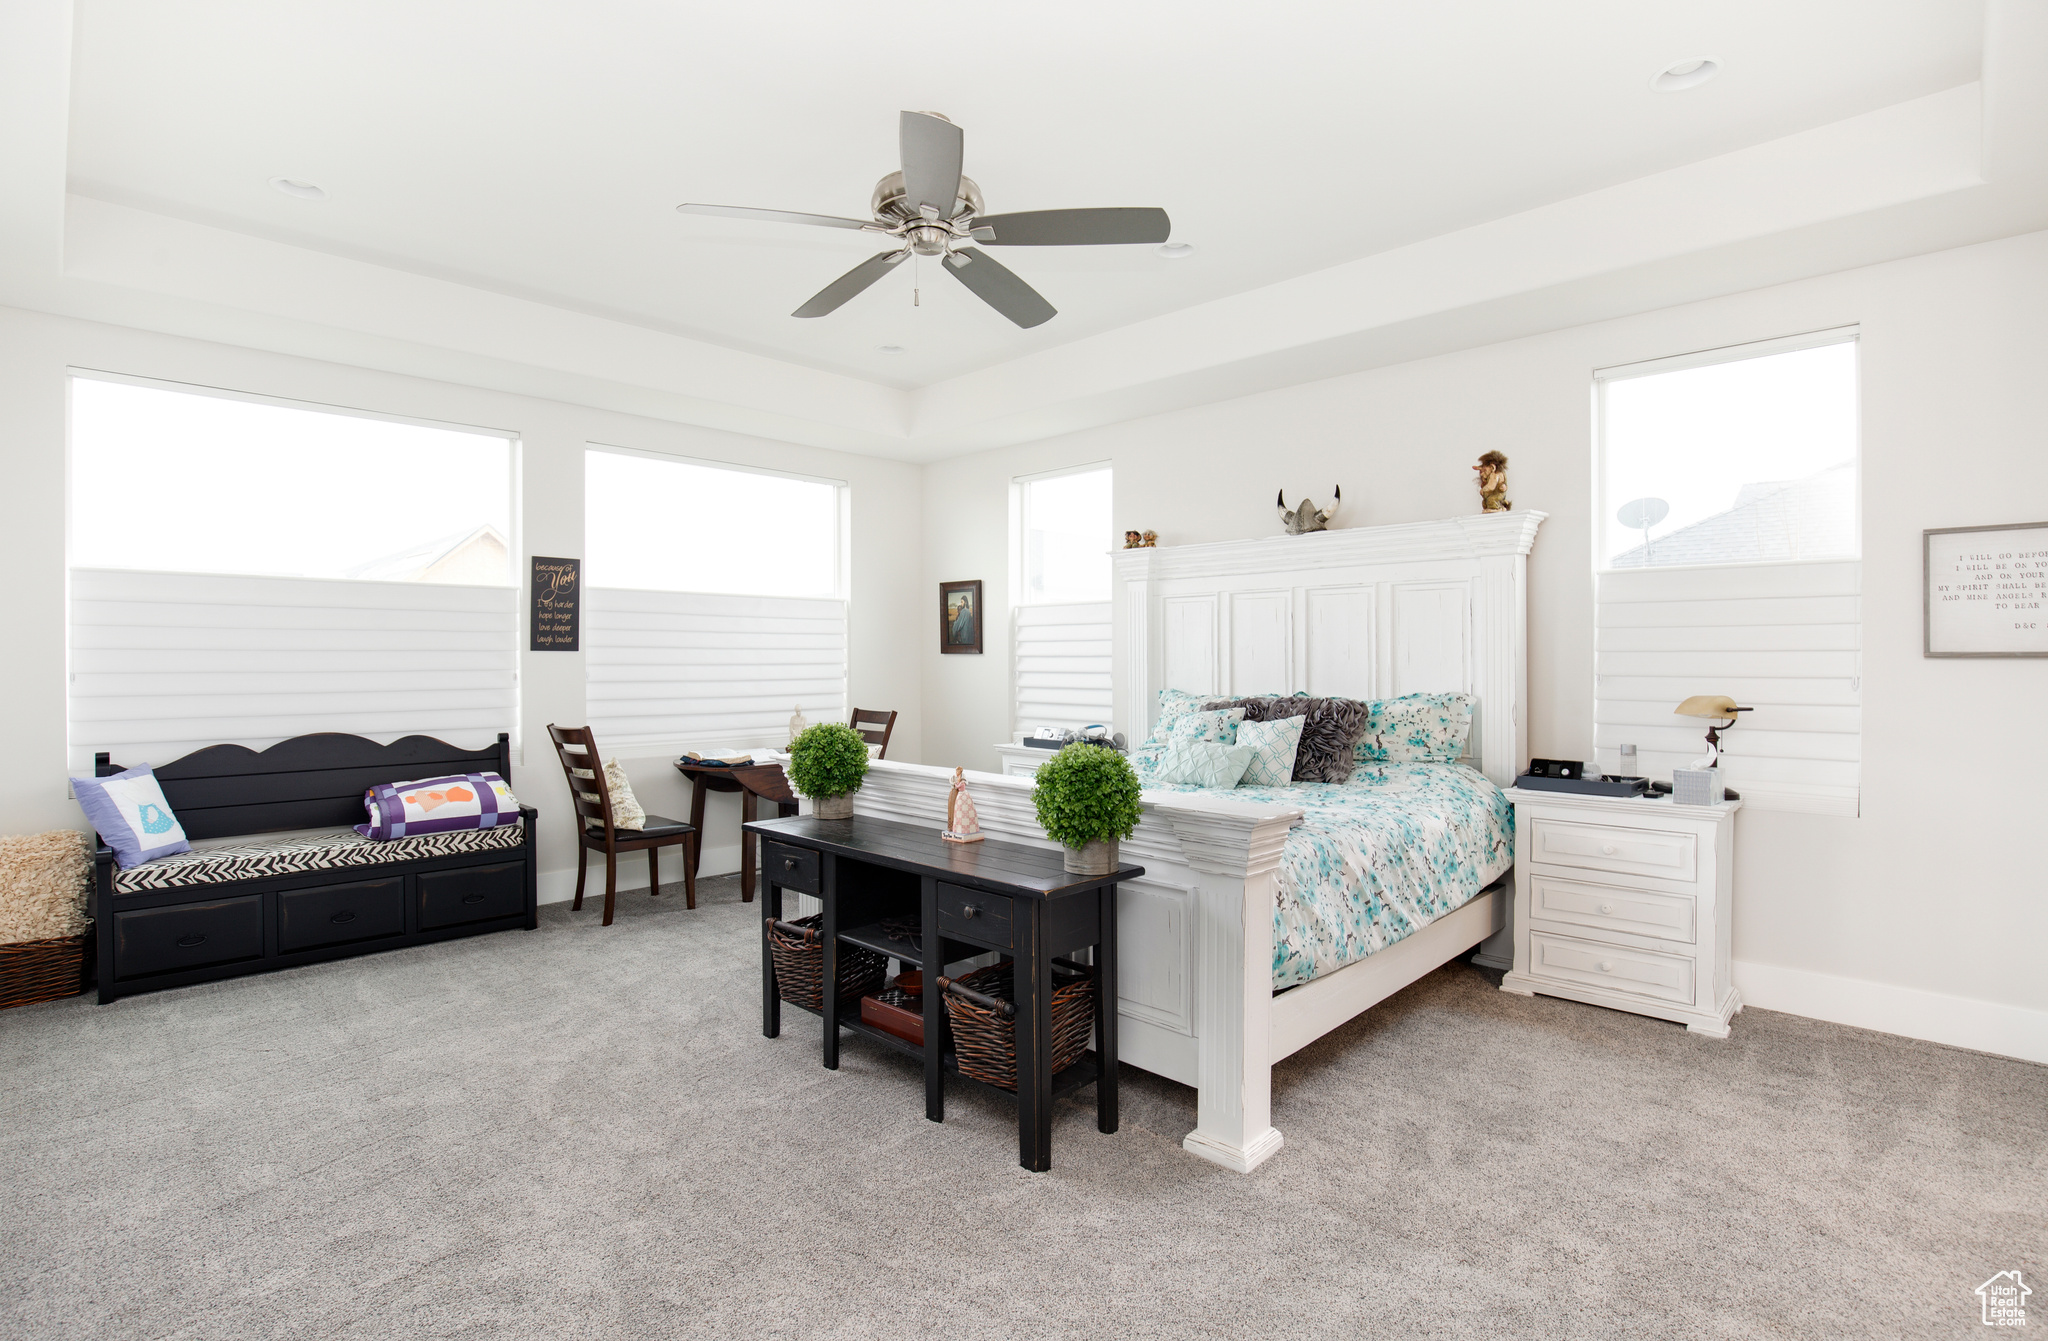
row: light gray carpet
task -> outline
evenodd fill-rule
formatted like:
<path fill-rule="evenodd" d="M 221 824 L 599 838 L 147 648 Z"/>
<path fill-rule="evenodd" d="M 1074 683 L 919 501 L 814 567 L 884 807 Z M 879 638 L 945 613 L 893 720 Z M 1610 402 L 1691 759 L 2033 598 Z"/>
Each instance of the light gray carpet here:
<path fill-rule="evenodd" d="M 0 1333 L 10 1338 L 757 1337 L 1957 1337 L 1980 1332 L 1973 1288 L 1999 1269 L 2048 1270 L 2048 1069 L 1765 1012 L 1746 1012 L 1725 1044 L 1636 1016 L 1500 993 L 1484 971 L 1454 963 L 1286 1063 L 1276 1077 L 1275 1119 L 1288 1147 L 1251 1177 L 1220 1171 L 1181 1152 L 1193 1092 L 1139 1073 L 1128 1077 L 1123 1132 L 1097 1134 L 1086 1090 L 1057 1113 L 1051 1174 L 1016 1167 L 1013 1108 L 987 1094 L 954 1094 L 945 1126 L 927 1124 L 912 1064 L 854 1038 L 836 1075 L 816 1064 L 817 1023 L 800 1016 L 776 1042 L 759 1036 L 755 915 L 728 879 L 706 882 L 699 909 L 628 893 L 614 928 L 554 906 L 542 927 L 97 1006 L 84 999 L 1 1013 Z"/>

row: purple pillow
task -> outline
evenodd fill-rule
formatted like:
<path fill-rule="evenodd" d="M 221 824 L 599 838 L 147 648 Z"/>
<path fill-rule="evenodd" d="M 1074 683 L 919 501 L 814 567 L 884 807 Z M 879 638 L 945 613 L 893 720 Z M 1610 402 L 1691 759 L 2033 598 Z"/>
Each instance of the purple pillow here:
<path fill-rule="evenodd" d="M 370 822 L 354 826 L 356 832 L 367 838 L 382 841 L 434 833 L 491 828 L 520 822 L 519 803 L 500 775 L 492 771 L 375 785 L 366 791 L 364 799 Z"/>

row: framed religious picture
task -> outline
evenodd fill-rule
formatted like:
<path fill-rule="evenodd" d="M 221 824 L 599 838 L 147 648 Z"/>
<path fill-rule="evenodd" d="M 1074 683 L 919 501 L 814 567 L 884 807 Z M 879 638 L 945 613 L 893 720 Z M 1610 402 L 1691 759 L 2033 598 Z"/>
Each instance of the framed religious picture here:
<path fill-rule="evenodd" d="M 983 650 L 983 583 L 979 580 L 942 583 L 940 587 L 940 652 L 949 654 L 964 653 L 981 654 Z"/>
<path fill-rule="evenodd" d="M 1928 529 L 1923 532 L 1925 657 L 2048 657 L 2048 521 L 2028 524 Z"/>

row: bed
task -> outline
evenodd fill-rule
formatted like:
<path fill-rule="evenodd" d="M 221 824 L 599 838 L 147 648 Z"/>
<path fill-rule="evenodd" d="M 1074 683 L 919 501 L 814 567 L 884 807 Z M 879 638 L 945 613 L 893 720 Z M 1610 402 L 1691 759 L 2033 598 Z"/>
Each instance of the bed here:
<path fill-rule="evenodd" d="M 1135 741 L 1150 734 L 1162 689 L 1215 698 L 1281 693 L 1372 700 L 1418 693 L 1466 693 L 1474 703 L 1464 757 L 1423 774 L 1401 769 L 1345 786 L 1147 790 L 1142 821 L 1123 849 L 1147 874 L 1119 886 L 1119 1023 L 1121 1060 L 1197 1088 L 1198 1122 L 1182 1143 L 1192 1154 L 1241 1172 L 1258 1167 L 1285 1143 L 1271 1122 L 1272 1065 L 1448 961 L 1475 950 L 1480 963 L 1510 967 L 1499 831 L 1470 843 L 1467 874 L 1419 886 L 1426 899 L 1372 898 L 1363 862 L 1353 886 L 1334 877 L 1309 895 L 1308 862 L 1342 865 L 1345 824 L 1388 825 L 1383 866 L 1410 862 L 1452 791 L 1463 789 L 1468 816 L 1490 811 L 1503 832 L 1508 822 L 1498 795 L 1526 755 L 1526 562 L 1544 513 L 1516 512 L 1245 541 L 1121 551 L 1114 555 L 1112 674 L 1116 725 Z M 952 770 L 877 760 L 855 800 L 856 814 L 943 825 Z M 970 774 L 984 830 L 1017 841 L 1047 843 L 1031 805 L 1029 778 Z"/>
<path fill-rule="evenodd" d="M 1502 791 L 1481 773 L 1463 764 L 1404 762 L 1361 767 L 1346 783 L 1298 783 L 1287 787 L 1243 786 L 1221 791 L 1142 779 L 1153 794 L 1196 794 L 1224 800 L 1299 808 L 1304 818 L 1286 837 L 1276 875 L 1271 986 L 1276 993 L 1298 987 L 1389 948 L 1477 898 L 1510 869 L 1513 850 L 1513 811 Z"/>

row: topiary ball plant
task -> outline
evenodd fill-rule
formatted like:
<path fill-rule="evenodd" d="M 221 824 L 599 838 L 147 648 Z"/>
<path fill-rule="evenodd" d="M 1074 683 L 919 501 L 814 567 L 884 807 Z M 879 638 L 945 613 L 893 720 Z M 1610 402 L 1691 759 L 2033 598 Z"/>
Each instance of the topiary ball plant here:
<path fill-rule="evenodd" d="M 842 796 L 859 788 L 869 765 L 868 747 L 864 739 L 848 726 L 836 723 L 820 723 L 807 728 L 791 742 L 787 778 L 801 794 L 814 799 Z"/>
<path fill-rule="evenodd" d="M 1099 840 L 1120 840 L 1132 834 L 1141 817 L 1140 782 L 1121 752 L 1077 741 L 1062 748 L 1037 770 L 1033 797 L 1039 821 L 1050 838 L 1074 850 Z"/>

